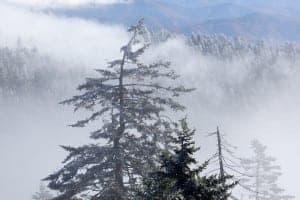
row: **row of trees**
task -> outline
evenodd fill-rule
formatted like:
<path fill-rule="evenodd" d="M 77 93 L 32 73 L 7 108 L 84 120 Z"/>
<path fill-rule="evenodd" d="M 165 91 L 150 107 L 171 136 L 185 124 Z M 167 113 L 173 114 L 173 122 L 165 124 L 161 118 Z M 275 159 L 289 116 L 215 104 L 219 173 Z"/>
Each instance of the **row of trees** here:
<path fill-rule="evenodd" d="M 285 78 L 289 73 L 293 72 L 293 69 L 299 61 L 300 50 L 299 45 L 291 43 L 281 43 L 277 44 L 270 41 L 262 41 L 250 40 L 246 38 L 230 37 L 219 35 L 204 35 L 199 33 L 195 33 L 190 36 L 180 36 L 171 33 L 165 30 L 157 31 L 148 31 L 145 35 L 146 39 L 156 44 L 161 44 L 172 38 L 183 38 L 190 47 L 204 56 L 214 59 L 223 63 L 237 63 L 241 65 L 248 71 L 248 81 L 250 85 L 262 79 L 270 80 L 274 79 L 274 82 Z M 87 74 L 82 70 L 77 70 L 73 67 L 66 71 L 65 63 L 43 55 L 34 48 L 32 49 L 24 47 L 19 40 L 15 48 L 0 47 L 0 96 L 18 97 L 26 95 L 39 94 L 35 96 L 43 96 L 49 94 L 58 96 L 65 90 L 62 86 L 66 87 L 72 84 L 77 83 L 79 78 Z"/>
<path fill-rule="evenodd" d="M 145 41 L 146 30 L 141 20 L 137 25 L 129 27 L 129 32 L 132 36 L 127 44 L 121 48 L 122 58 L 109 62 L 106 69 L 97 69 L 98 77 L 86 79 L 86 82 L 78 87 L 80 94 L 61 102 L 61 104 L 74 106 L 75 112 L 81 109 L 90 111 L 91 115 L 87 118 L 76 122 L 72 127 L 84 127 L 93 122 L 102 121 L 99 129 L 91 132 L 90 137 L 95 140 L 95 144 L 89 144 L 78 147 L 62 146 L 68 153 L 62 168 L 45 178 L 49 188 L 58 194 L 53 197 L 49 196 L 44 199 L 50 198 L 54 200 L 83 200 L 87 199 L 116 200 L 128 200 L 132 199 L 155 200 L 163 199 L 176 200 L 227 200 L 231 195 L 231 189 L 239 183 L 232 175 L 226 174 L 223 164 L 222 143 L 219 131 L 217 131 L 218 145 L 218 157 L 220 165 L 220 172 L 205 176 L 202 171 L 207 168 L 209 160 L 200 166 L 194 156 L 197 149 L 193 138 L 195 131 L 189 128 L 186 117 L 178 122 L 171 119 L 171 112 L 183 111 L 185 107 L 178 102 L 178 97 L 194 90 L 175 83 L 179 76 L 170 68 L 170 62 L 160 60 L 150 64 L 143 62 L 139 59 L 149 46 Z M 35 194 L 34 199 L 43 198 L 42 192 Z M 257 200 L 267 198 L 258 195 Z M 43 190 L 43 194 L 49 194 Z"/>
<path fill-rule="evenodd" d="M 248 57 L 256 57 L 256 60 L 259 59 L 261 63 L 268 62 L 272 65 L 277 60 L 283 58 L 289 58 L 293 61 L 295 61 L 300 53 L 300 47 L 298 43 L 292 42 L 281 42 L 269 40 L 258 40 L 252 39 L 245 37 L 233 37 L 227 36 L 220 34 L 211 34 L 209 35 L 201 33 L 196 32 L 190 35 L 178 35 L 163 29 L 161 30 L 148 30 L 147 34 L 147 38 L 153 43 L 159 44 L 165 42 L 170 39 L 182 38 L 186 43 L 186 44 L 192 47 L 197 51 L 201 52 L 204 56 L 210 56 L 226 61 L 230 61 L 234 59 Z"/>
<path fill-rule="evenodd" d="M 255 40 L 243 37 L 230 37 L 223 35 L 207 35 L 199 33 L 195 33 L 186 39 L 187 43 L 205 55 L 213 56 L 223 60 L 231 60 L 235 58 L 250 57 L 256 57 L 256 59 L 267 61 L 271 64 L 278 59 L 287 57 L 294 61 L 300 53 L 300 49 L 298 43 L 286 42 L 279 42 L 260 40 Z"/>

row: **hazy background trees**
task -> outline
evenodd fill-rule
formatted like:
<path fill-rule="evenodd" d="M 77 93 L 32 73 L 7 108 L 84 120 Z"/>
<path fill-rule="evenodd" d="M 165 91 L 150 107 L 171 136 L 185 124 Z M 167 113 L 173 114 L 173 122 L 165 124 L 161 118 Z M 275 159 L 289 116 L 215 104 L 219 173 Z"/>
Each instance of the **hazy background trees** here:
<path fill-rule="evenodd" d="M 282 175 L 280 166 L 275 163 L 276 159 L 273 157 L 267 155 L 266 152 L 267 147 L 259 142 L 258 140 L 254 140 L 250 143 L 254 154 L 252 157 L 243 159 L 241 160 L 241 164 L 245 171 L 245 175 L 240 181 L 246 191 L 250 193 L 249 195 L 250 199 L 261 200 L 285 200 L 294 199 L 295 197 L 291 195 L 286 195 L 285 190 L 278 185 L 278 178 Z"/>

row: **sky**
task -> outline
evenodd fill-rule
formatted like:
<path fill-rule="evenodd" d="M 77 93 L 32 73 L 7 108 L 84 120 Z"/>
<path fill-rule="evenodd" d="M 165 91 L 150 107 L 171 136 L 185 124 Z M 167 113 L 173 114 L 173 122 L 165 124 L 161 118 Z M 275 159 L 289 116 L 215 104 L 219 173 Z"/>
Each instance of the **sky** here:
<path fill-rule="evenodd" d="M 71 6 L 75 6 L 93 3 L 98 4 L 106 4 L 123 3 L 127 3 L 131 1 L 129 0 L 5 0 L 8 2 L 13 3 L 26 5 L 33 6 Z"/>
<path fill-rule="evenodd" d="M 151 61 L 156 58 L 165 58 L 172 61 L 177 72 L 183 76 L 182 81 L 192 87 L 198 87 L 197 92 L 186 97 L 183 101 L 188 109 L 187 115 L 191 119 L 191 123 L 197 130 L 197 144 L 202 146 L 201 152 L 210 152 L 214 145 L 213 141 L 207 141 L 203 134 L 214 131 L 218 124 L 232 143 L 238 146 L 242 155 L 249 155 L 250 139 L 257 138 L 267 145 L 269 154 L 278 158 L 278 163 L 282 166 L 284 175 L 281 179 L 281 184 L 291 194 L 300 195 L 298 188 L 298 182 L 295 178 L 300 167 L 299 159 L 295 159 L 295 154 L 300 151 L 299 134 L 300 93 L 297 87 L 300 83 L 300 72 L 296 70 L 292 72 L 287 81 L 278 88 L 268 84 L 262 86 L 262 91 L 252 98 L 251 103 L 247 101 L 241 104 L 242 99 L 233 99 L 229 104 L 226 100 L 226 95 L 222 90 L 222 84 L 228 84 L 235 88 L 247 78 L 248 72 L 246 67 L 249 63 L 243 60 L 228 64 L 220 63 L 213 59 L 197 54 L 184 44 L 183 40 L 177 38 L 150 49 L 143 59 Z M 0 167 L 0 191 L 1 199 L 20 200 L 28 200 L 38 188 L 41 179 L 60 167 L 65 154 L 58 146 L 62 144 L 79 145 L 89 141 L 87 137 L 88 130 L 82 129 L 73 129 L 66 126 L 81 116 L 74 115 L 70 108 L 61 107 L 57 104 L 58 100 L 53 99 L 43 105 L 33 102 L 25 105 L 17 105 L 6 102 L 0 105 L 0 156 L 2 160 Z M 120 55 L 120 48 L 128 39 L 126 27 L 106 24 L 97 24 L 86 20 L 64 18 L 38 13 L 34 13 L 26 9 L 0 3 L 0 18 L 5 20 L 0 25 L 0 45 L 14 47 L 19 37 L 25 46 L 31 47 L 36 46 L 41 53 L 46 54 L 56 59 L 66 61 L 66 67 L 72 67 L 75 63 L 84 66 L 87 70 L 91 70 L 98 66 L 103 66 L 105 62 Z M 287 70 L 285 60 L 280 60 L 277 66 L 282 66 L 283 70 Z M 203 102 L 199 100 L 199 96 L 205 98 L 208 103 L 201 105 Z M 218 67 L 223 66 L 223 71 Z"/>

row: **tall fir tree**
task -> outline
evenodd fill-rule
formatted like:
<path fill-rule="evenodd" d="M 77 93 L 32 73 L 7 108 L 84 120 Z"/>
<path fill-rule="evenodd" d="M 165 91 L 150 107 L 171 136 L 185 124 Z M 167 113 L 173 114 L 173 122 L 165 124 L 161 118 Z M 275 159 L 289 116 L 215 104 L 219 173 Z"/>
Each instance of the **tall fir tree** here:
<path fill-rule="evenodd" d="M 53 199 L 59 200 L 88 199 L 115 200 L 133 199 L 132 192 L 140 178 L 148 173 L 156 165 L 155 160 L 163 147 L 167 145 L 168 137 L 171 128 L 169 118 L 162 116 L 166 110 L 181 111 L 185 108 L 174 99 L 182 94 L 192 91 L 181 86 L 175 86 L 174 80 L 178 78 L 174 71 L 170 69 L 170 62 L 160 61 L 150 64 L 141 63 L 140 57 L 149 46 L 144 39 L 145 28 L 141 19 L 138 24 L 130 27 L 129 32 L 132 36 L 128 43 L 121 48 L 122 58 L 109 62 L 108 69 L 96 69 L 101 76 L 97 78 L 89 78 L 77 89 L 83 93 L 61 103 L 75 106 L 75 110 L 84 109 L 92 112 L 91 116 L 72 125 L 74 127 L 85 127 L 88 123 L 102 119 L 102 125 L 100 129 L 92 132 L 90 137 L 100 142 L 100 144 L 93 144 L 76 147 L 62 146 L 69 154 L 64 161 L 64 167 L 46 178 L 51 189 L 59 191 L 60 195 Z"/>
<path fill-rule="evenodd" d="M 223 182 L 231 177 L 225 175 L 221 180 L 217 175 L 205 176 L 201 176 L 200 173 L 208 166 L 208 161 L 201 166 L 197 168 L 197 162 L 193 155 L 200 149 L 195 147 L 194 136 L 195 130 L 189 129 L 186 119 L 180 120 L 180 127 L 177 131 L 177 135 L 174 140 L 177 147 L 175 148 L 173 153 L 166 153 L 162 155 L 160 169 L 150 174 L 143 182 L 141 189 L 138 193 L 138 197 L 142 200 L 158 200 L 162 199 L 177 200 L 226 200 L 230 195 L 230 189 L 234 187 L 235 183 L 229 184 Z"/>
<path fill-rule="evenodd" d="M 284 195 L 284 189 L 280 188 L 277 184 L 278 179 L 281 175 L 281 167 L 273 163 L 277 160 L 272 157 L 266 155 L 266 146 L 262 145 L 258 140 L 253 140 L 251 144 L 252 148 L 254 152 L 254 157 L 247 159 L 242 159 L 241 162 L 247 176 L 240 181 L 246 189 L 250 192 L 249 198 L 257 200 L 287 200 L 294 199 L 294 197 L 290 195 Z"/>

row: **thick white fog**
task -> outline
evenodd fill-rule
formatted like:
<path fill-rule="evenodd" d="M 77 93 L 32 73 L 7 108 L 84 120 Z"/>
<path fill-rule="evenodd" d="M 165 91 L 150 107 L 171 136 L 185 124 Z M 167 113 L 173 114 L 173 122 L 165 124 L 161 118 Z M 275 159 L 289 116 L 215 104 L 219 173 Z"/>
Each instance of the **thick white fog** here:
<path fill-rule="evenodd" d="M 120 26 L 107 25 L 103 25 L 78 19 L 58 18 L 54 16 L 29 12 L 28 10 L 15 7 L 0 3 L 0 17 L 4 19 L 0 26 L 0 40 L 2 45 L 13 46 L 19 37 L 26 46 L 38 46 L 38 50 L 59 59 L 63 59 L 69 62 L 81 63 L 86 66 L 94 66 L 97 64 L 104 64 L 106 60 L 112 59 L 119 52 L 119 49 L 114 47 L 122 45 L 128 36 L 125 28 Z"/>
<path fill-rule="evenodd" d="M 285 58 L 279 59 L 271 70 L 283 76 L 283 80 L 277 80 L 277 77 L 267 77 L 256 83 L 249 82 L 249 77 L 255 72 L 250 68 L 252 59 L 237 59 L 231 62 L 223 62 L 210 56 L 204 56 L 188 47 L 182 38 L 178 37 L 157 46 L 151 47 L 144 57 L 145 61 L 160 58 L 165 58 L 171 61 L 177 72 L 182 75 L 181 80 L 191 87 L 197 87 L 196 91 L 181 99 L 187 108 L 186 113 L 193 127 L 197 129 L 197 142 L 201 147 L 198 159 L 203 160 L 214 153 L 214 142 L 205 137 L 205 133 L 213 132 L 218 125 L 232 143 L 238 147 L 238 155 L 247 156 L 251 153 L 249 149 L 250 142 L 253 138 L 257 138 L 268 147 L 268 153 L 278 159 L 277 163 L 281 165 L 283 174 L 279 184 L 291 194 L 300 196 L 297 183 L 298 170 L 300 166 L 296 153 L 300 151 L 299 133 L 300 127 L 300 93 L 298 87 L 300 83 L 300 57 L 293 65 Z M 65 154 L 57 145 L 78 145 L 88 142 L 89 128 L 79 129 L 66 127 L 76 119 L 80 118 L 79 114 L 73 114 L 71 108 L 58 105 L 59 101 L 67 97 L 62 95 L 58 98 L 49 99 L 45 102 L 36 101 L 16 102 L 0 101 L 0 155 L 1 159 L 0 172 L 0 199 L 22 200 L 30 199 L 32 194 L 37 191 L 41 179 L 60 167 Z M 105 66 L 105 62 L 120 55 L 120 48 L 126 41 L 128 37 L 125 27 L 115 25 L 103 24 L 77 19 L 62 18 L 39 13 L 33 13 L 28 10 L 0 3 L 0 16 L 2 23 L 0 23 L 0 46 L 14 48 L 19 37 L 24 46 L 35 47 L 43 54 L 47 55 L 56 60 L 63 60 L 66 64 L 66 68 L 80 65 L 88 71 L 98 67 Z"/>

